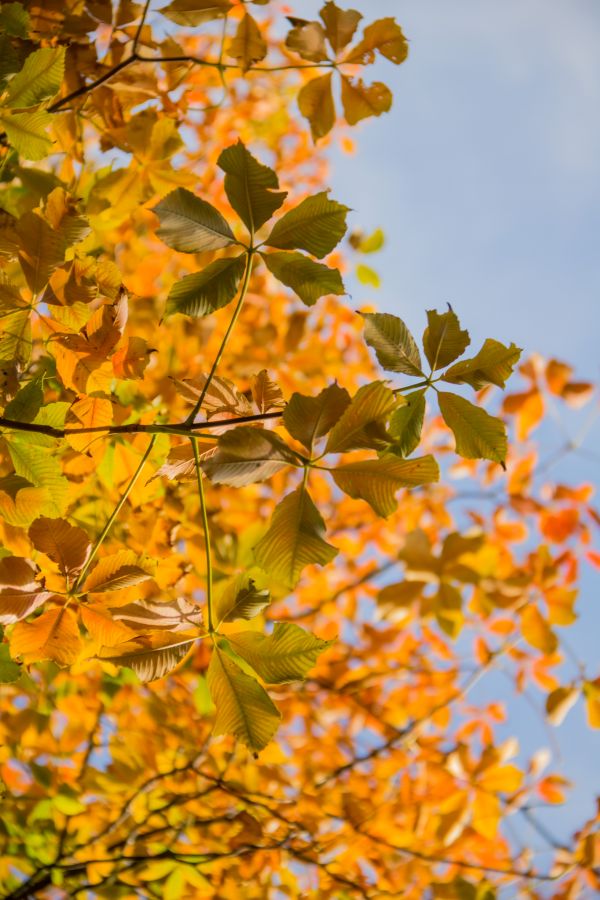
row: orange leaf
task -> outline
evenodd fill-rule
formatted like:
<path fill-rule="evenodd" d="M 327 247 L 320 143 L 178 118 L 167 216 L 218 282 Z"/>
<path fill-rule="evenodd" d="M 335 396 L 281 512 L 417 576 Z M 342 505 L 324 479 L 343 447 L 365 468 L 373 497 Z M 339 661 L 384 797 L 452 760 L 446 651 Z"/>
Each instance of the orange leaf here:
<path fill-rule="evenodd" d="M 80 653 L 82 645 L 76 618 L 72 612 L 64 607 L 46 611 L 31 623 L 20 622 L 15 625 L 10 638 L 10 650 L 13 657 L 21 656 L 26 664 L 49 658 L 60 665 L 68 665 L 75 662 Z"/>

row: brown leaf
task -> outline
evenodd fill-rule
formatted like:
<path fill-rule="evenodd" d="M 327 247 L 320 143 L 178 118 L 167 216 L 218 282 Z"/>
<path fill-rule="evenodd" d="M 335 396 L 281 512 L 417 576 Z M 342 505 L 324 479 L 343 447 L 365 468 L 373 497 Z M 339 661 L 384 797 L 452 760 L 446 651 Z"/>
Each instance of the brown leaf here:
<path fill-rule="evenodd" d="M 342 75 L 341 90 L 341 96 L 345 117 L 349 124 L 353 125 L 365 118 L 372 116 L 378 116 L 390 110 L 392 102 L 392 93 L 382 82 L 375 82 L 370 85 L 364 85 L 362 78 L 354 81 Z"/>
<path fill-rule="evenodd" d="M 46 555 L 57 564 L 62 574 L 71 576 L 77 574 L 83 567 L 90 553 L 91 545 L 88 535 L 83 529 L 72 525 L 64 519 L 53 519 L 46 517 L 38 517 L 29 528 L 29 536 L 35 548 Z"/>
<path fill-rule="evenodd" d="M 301 113 L 310 123 L 312 136 L 315 141 L 329 133 L 335 122 L 335 110 L 331 86 L 332 80 L 332 73 L 327 74 L 311 80 L 304 85 L 298 95 L 298 105 Z"/>
<path fill-rule="evenodd" d="M 252 16 L 246 13 L 239 23 L 235 36 L 232 41 L 229 49 L 228 56 L 237 60 L 244 73 L 255 63 L 264 59 L 267 52 L 267 46 L 256 22 Z"/>
<path fill-rule="evenodd" d="M 276 383 L 271 380 L 266 370 L 262 369 L 253 379 L 252 388 L 253 399 L 258 409 L 259 413 L 265 413 L 286 407 L 282 392 Z"/>

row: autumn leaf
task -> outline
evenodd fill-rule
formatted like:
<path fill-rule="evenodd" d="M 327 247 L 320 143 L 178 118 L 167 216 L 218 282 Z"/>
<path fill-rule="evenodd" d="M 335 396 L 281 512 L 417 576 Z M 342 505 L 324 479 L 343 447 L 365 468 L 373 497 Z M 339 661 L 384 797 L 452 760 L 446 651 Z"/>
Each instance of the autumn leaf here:
<path fill-rule="evenodd" d="M 254 18 L 246 13 L 240 21 L 235 35 L 229 47 L 228 56 L 236 60 L 244 73 L 254 64 L 264 59 L 267 53 L 267 45 L 263 39 L 259 28 Z"/>
<path fill-rule="evenodd" d="M 274 578 L 289 587 L 294 587 L 298 581 L 302 571 L 307 565 L 316 564 L 324 565 L 335 557 L 338 551 L 324 540 L 325 525 L 317 509 L 305 488 L 301 487 L 286 496 L 276 508 L 268 531 L 253 549 L 257 564 Z"/>
<path fill-rule="evenodd" d="M 375 82 L 370 85 L 365 85 L 361 79 L 354 80 L 342 75 L 341 88 L 341 97 L 345 118 L 350 125 L 354 125 L 365 118 L 372 116 L 378 116 L 390 110 L 392 102 L 392 93 L 386 85 L 380 82 Z"/>
<path fill-rule="evenodd" d="M 228 635 L 227 640 L 237 654 L 243 658 L 266 683 L 279 684 L 302 679 L 315 664 L 317 657 L 334 642 L 323 641 L 293 623 L 276 623 L 272 634 L 266 635 L 251 631 Z"/>
<path fill-rule="evenodd" d="M 226 734 L 233 734 L 252 750 L 259 751 L 267 745 L 274 735 L 279 725 L 280 715 L 266 692 L 257 681 L 242 671 L 232 659 L 220 647 L 215 647 L 212 655 L 207 677 L 209 689 L 217 711 L 213 732 L 215 735 Z"/>
<path fill-rule="evenodd" d="M 323 258 L 335 248 L 346 231 L 346 218 L 348 207 L 329 199 L 326 192 L 321 192 L 304 200 L 277 221 L 265 243 L 269 246 L 284 250 L 302 249 L 319 258 Z"/>
<path fill-rule="evenodd" d="M 273 213 L 283 204 L 288 192 L 278 190 L 279 182 L 276 173 L 270 168 L 258 162 L 239 139 L 236 144 L 225 149 L 218 158 L 218 165 L 225 173 L 224 187 L 230 203 L 250 232 L 254 233 L 271 218 Z"/>
<path fill-rule="evenodd" d="M 154 567 L 150 561 L 139 556 L 132 551 L 122 550 L 115 554 L 104 557 L 97 563 L 85 580 L 83 587 L 85 591 L 94 593 L 119 590 L 123 588 L 132 586 L 152 578 Z"/>
<path fill-rule="evenodd" d="M 386 517 L 395 511 L 396 507 L 395 493 L 402 487 L 412 487 L 433 482 L 439 480 L 439 469 L 432 456 L 403 460 L 388 455 L 376 460 L 366 460 L 341 466 L 332 470 L 332 475 L 338 487 L 353 498 L 366 500 L 379 515 Z"/>
<path fill-rule="evenodd" d="M 214 611 L 216 628 L 223 622 L 230 622 L 240 619 L 250 619 L 259 614 L 270 602 L 270 595 L 268 590 L 257 588 L 252 578 L 245 574 L 239 574 L 223 584 L 221 588 L 216 591 Z"/>
<path fill-rule="evenodd" d="M 29 536 L 35 549 L 47 555 L 51 560 L 57 564 L 61 573 L 66 576 L 73 576 L 79 573 L 87 561 L 91 548 L 91 543 L 87 534 L 83 529 L 72 525 L 64 519 L 51 519 L 47 517 L 40 517 L 33 522 L 29 529 Z"/>
<path fill-rule="evenodd" d="M 102 647 L 99 651 L 96 658 L 114 665 L 131 668 L 143 683 L 157 680 L 164 677 L 173 671 L 185 658 L 194 645 L 193 639 L 167 637 L 159 635 L 156 639 L 145 641 L 141 638 L 137 640 L 127 641 L 115 646 Z"/>
<path fill-rule="evenodd" d="M 326 34 L 333 51 L 337 54 L 346 47 L 353 37 L 362 17 L 361 13 L 354 10 L 343 10 L 337 7 L 333 0 L 327 0 L 319 13 L 324 23 Z"/>
<path fill-rule="evenodd" d="M 173 0 L 166 7 L 162 7 L 159 11 L 165 16 L 178 24 L 185 26 L 195 27 L 212 20 L 224 17 L 232 7 L 230 0 Z"/>
<path fill-rule="evenodd" d="M 390 417 L 389 432 L 393 442 L 390 446 L 390 450 L 404 457 L 409 456 L 417 447 L 420 443 L 426 407 L 425 391 L 415 391 L 405 396 L 406 403 L 395 410 Z"/>
<path fill-rule="evenodd" d="M 169 194 L 153 209 L 161 222 L 156 234 L 171 248 L 182 252 L 195 253 L 203 251 L 220 249 L 234 242 L 234 236 L 225 219 L 212 205 L 183 188 L 178 188 Z"/>
<path fill-rule="evenodd" d="M 388 371 L 404 373 L 410 375 L 423 376 L 421 359 L 417 345 L 413 337 L 402 320 L 393 315 L 385 313 L 364 314 L 365 326 L 365 341 L 375 350 L 379 363 Z"/>
<path fill-rule="evenodd" d="M 504 465 L 507 449 L 506 429 L 503 422 L 458 395 L 446 392 L 438 391 L 438 399 L 443 419 L 454 434 L 457 454 L 469 459 L 488 459 Z"/>
<path fill-rule="evenodd" d="M 249 426 L 240 426 L 228 430 L 219 438 L 217 450 L 202 462 L 202 467 L 207 476 L 215 483 L 239 487 L 267 479 L 284 467 L 297 464 L 297 459 L 291 450 L 276 433 Z"/>
<path fill-rule="evenodd" d="M 379 381 L 364 386 L 359 389 L 330 431 L 326 447 L 327 452 L 339 453 L 358 448 L 372 448 L 387 447 L 389 440 L 385 427 L 386 420 L 398 404 L 392 391 Z"/>
<path fill-rule="evenodd" d="M 71 665 L 78 657 L 82 648 L 82 644 L 76 618 L 72 611 L 63 607 L 49 610 L 43 613 L 32 622 L 19 622 L 15 625 L 10 637 L 10 649 L 12 657 L 21 657 L 26 664 L 49 658 L 61 666 Z"/>
<path fill-rule="evenodd" d="M 283 413 L 283 422 L 290 435 L 301 442 L 307 449 L 312 450 L 315 441 L 327 435 L 351 403 L 351 399 L 347 391 L 335 383 L 322 390 L 316 397 L 306 396 L 296 392 L 291 397 Z"/>
<path fill-rule="evenodd" d="M 239 256 L 215 261 L 199 272 L 188 275 L 173 285 L 167 299 L 165 315 L 169 316 L 179 313 L 196 317 L 209 315 L 231 302 L 235 295 L 246 266 L 245 256 Z"/>
<path fill-rule="evenodd" d="M 309 80 L 301 89 L 298 95 L 298 104 L 300 112 L 310 123 L 312 136 L 315 141 L 327 135 L 335 125 L 335 109 L 332 91 L 332 73 Z"/>
<path fill-rule="evenodd" d="M 447 312 L 440 314 L 434 310 L 427 310 L 428 325 L 423 334 L 423 345 L 427 359 L 433 371 L 444 368 L 456 359 L 463 353 L 470 342 L 469 331 L 462 330 L 457 316 L 451 308 Z"/>
<path fill-rule="evenodd" d="M 495 340 L 487 339 L 478 354 L 471 359 L 457 363 L 444 373 L 443 380 L 452 383 L 467 383 L 477 391 L 487 384 L 493 384 L 504 389 L 506 380 L 512 372 L 521 355 L 521 350 L 513 344 L 507 347 Z"/>
<path fill-rule="evenodd" d="M 280 281 L 293 290 L 307 306 L 312 306 L 321 297 L 328 294 L 340 295 L 346 293 L 339 271 L 316 262 L 300 253 L 284 252 L 273 252 L 262 256 L 270 272 Z"/>

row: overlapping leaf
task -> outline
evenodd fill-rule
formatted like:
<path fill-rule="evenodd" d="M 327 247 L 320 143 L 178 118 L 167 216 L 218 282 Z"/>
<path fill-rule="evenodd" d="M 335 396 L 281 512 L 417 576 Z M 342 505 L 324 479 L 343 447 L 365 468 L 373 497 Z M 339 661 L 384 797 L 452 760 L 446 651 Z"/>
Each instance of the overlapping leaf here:
<path fill-rule="evenodd" d="M 309 670 L 313 667 L 319 655 L 334 642 L 321 640 L 293 623 L 276 623 L 272 634 L 268 635 L 250 631 L 229 635 L 227 639 L 237 654 L 243 658 L 266 683 L 279 684 L 304 679 Z"/>
<path fill-rule="evenodd" d="M 253 549 L 258 565 L 274 578 L 290 588 L 296 585 L 303 569 L 308 565 L 315 564 L 325 565 L 336 556 L 338 551 L 324 540 L 325 532 L 325 524 L 306 489 L 300 487 L 293 492 L 287 495 L 276 508 L 268 531 Z"/>
<path fill-rule="evenodd" d="M 215 483 L 239 487 L 267 479 L 285 466 L 297 464 L 297 458 L 291 450 L 276 433 L 249 426 L 239 426 L 224 433 L 219 439 L 216 452 L 202 461 L 202 467 L 207 476 Z"/>
<path fill-rule="evenodd" d="M 247 674 L 219 647 L 214 648 L 207 675 L 208 686 L 217 711 L 213 731 L 214 735 L 233 734 L 253 751 L 259 751 L 267 745 L 277 730 L 280 719 L 280 714 L 261 685 L 253 678 Z"/>
<path fill-rule="evenodd" d="M 413 487 L 437 481 L 439 477 L 439 467 L 432 456 L 403 460 L 391 455 L 387 455 L 377 460 L 365 460 L 344 465 L 331 471 L 337 485 L 352 498 L 366 500 L 379 515 L 386 517 L 395 511 L 396 507 L 395 493 L 402 487 Z"/>

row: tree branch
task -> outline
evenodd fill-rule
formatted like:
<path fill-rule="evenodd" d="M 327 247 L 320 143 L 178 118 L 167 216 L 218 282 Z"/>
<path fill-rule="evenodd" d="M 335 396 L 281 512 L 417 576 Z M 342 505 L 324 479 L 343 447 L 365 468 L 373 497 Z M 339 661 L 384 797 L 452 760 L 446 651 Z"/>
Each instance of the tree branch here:
<path fill-rule="evenodd" d="M 124 425 L 104 426 L 77 427 L 59 429 L 52 426 L 33 423 L 22 422 L 0 416 L 0 428 L 6 428 L 18 431 L 42 434 L 59 439 L 72 435 L 78 435 L 96 433 L 109 436 L 123 434 L 166 434 L 179 435 L 187 437 L 201 430 L 208 430 L 219 427 L 230 427 L 277 418 L 283 415 L 281 411 L 255 414 L 228 419 L 219 419 L 194 423 L 151 424 L 147 425 L 136 423 Z"/>

